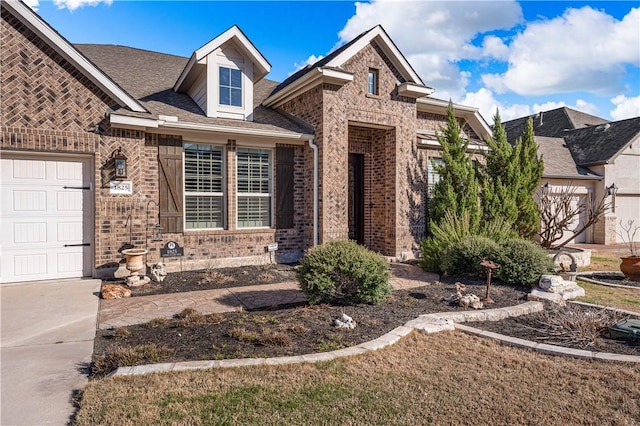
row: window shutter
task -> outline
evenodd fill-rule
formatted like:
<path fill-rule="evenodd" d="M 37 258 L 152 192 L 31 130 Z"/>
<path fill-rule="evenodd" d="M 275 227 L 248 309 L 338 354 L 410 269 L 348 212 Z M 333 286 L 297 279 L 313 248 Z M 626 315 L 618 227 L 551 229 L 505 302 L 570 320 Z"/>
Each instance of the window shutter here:
<path fill-rule="evenodd" d="M 167 136 L 161 135 L 158 140 L 159 180 L 159 195 L 160 223 L 164 231 L 170 233 L 183 232 L 183 177 L 182 154 L 182 141 L 180 136 Z"/>
<path fill-rule="evenodd" d="M 276 147 L 276 186 L 275 190 L 276 196 L 276 227 L 280 229 L 289 229 L 294 227 L 294 148 L 290 147 Z"/>

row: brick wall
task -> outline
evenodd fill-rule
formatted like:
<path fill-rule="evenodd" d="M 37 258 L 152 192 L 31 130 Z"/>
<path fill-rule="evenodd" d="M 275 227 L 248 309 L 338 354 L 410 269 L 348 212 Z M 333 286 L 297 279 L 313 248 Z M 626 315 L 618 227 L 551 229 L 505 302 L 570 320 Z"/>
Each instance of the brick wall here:
<path fill-rule="evenodd" d="M 166 241 L 175 240 L 186 249 L 184 258 L 165 258 L 170 270 L 269 262 L 274 260 L 265 250 L 266 244 L 279 241 L 278 259 L 288 261 L 298 259 L 311 240 L 312 215 L 307 212 L 311 188 L 308 169 L 313 171 L 311 149 L 295 146 L 294 173 L 294 195 L 297 207 L 292 230 L 235 230 L 235 156 L 227 154 L 227 173 L 229 193 L 227 215 L 230 229 L 217 231 L 195 231 L 177 234 L 165 234 L 161 242 L 152 241 L 158 214 L 158 135 L 135 131 L 111 128 L 105 114 L 108 108 L 116 104 L 94 84 L 4 9 L 0 31 L 2 42 L 0 58 L 0 148 L 4 150 L 90 156 L 94 174 L 95 236 L 94 263 L 97 276 L 109 276 L 121 265 L 122 257 L 119 251 L 125 244 L 149 248 L 148 262 L 156 262 L 160 259 L 159 249 Z M 110 156 L 119 147 L 127 157 L 128 173 L 127 179 L 133 182 L 133 195 L 109 195 L 109 184 L 112 172 L 108 164 Z M 97 125 L 101 126 L 100 134 L 89 132 Z M 236 143 L 229 143 L 227 148 L 232 154 Z"/>

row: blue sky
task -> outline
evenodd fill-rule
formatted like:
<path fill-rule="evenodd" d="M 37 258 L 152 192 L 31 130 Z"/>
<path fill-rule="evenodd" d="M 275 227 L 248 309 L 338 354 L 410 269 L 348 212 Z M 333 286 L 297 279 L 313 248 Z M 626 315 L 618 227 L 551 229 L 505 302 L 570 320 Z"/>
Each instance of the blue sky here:
<path fill-rule="evenodd" d="M 594 2 L 572 1 L 403 1 L 377 0 L 366 2 L 340 1 L 223 1 L 25 0 L 51 25 L 72 43 L 94 43 L 117 44 L 186 56 L 234 24 L 238 25 L 273 66 L 268 78 L 281 81 L 298 68 L 322 56 L 371 27 L 381 23 L 426 84 L 437 90 L 432 96 L 478 107 L 488 122 L 499 107 L 503 121 L 564 105 L 612 120 L 640 116 L 640 1 L 612 1 Z"/>

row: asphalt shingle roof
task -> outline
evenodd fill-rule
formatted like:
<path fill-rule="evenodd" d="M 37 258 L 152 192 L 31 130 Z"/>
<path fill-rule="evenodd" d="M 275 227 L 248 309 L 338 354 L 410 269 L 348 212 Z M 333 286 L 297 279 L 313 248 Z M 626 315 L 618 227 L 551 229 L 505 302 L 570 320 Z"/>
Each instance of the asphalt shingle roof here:
<path fill-rule="evenodd" d="M 583 166 L 607 163 L 626 147 L 632 140 L 640 134 L 640 117 L 637 117 L 628 119 L 574 130 L 566 135 L 564 139 L 571 152 L 576 163 Z"/>
<path fill-rule="evenodd" d="M 597 176 L 586 168 L 576 165 L 567 146 L 563 138 L 553 138 L 541 136 L 536 136 L 535 141 L 538 146 L 538 154 L 543 157 L 544 165 L 544 176 L 549 177 L 553 176 L 579 179 L 587 177 Z"/>
<path fill-rule="evenodd" d="M 117 114 L 146 118 L 156 118 L 160 115 L 176 116 L 182 122 L 226 126 L 238 128 L 283 131 L 298 133 L 313 133 L 312 127 L 283 113 L 260 105 L 278 83 L 264 78 L 254 85 L 254 104 L 253 121 L 248 121 L 208 117 L 188 94 L 174 92 L 173 87 L 189 58 L 122 46 L 112 45 L 78 44 L 74 46 L 114 81 L 135 98 L 148 110 L 150 114 L 133 112 L 125 109 L 119 109 Z"/>
<path fill-rule="evenodd" d="M 568 131 L 589 126 L 607 123 L 607 120 L 575 110 L 565 107 L 539 113 L 533 116 L 534 133 L 536 136 L 555 137 L 564 137 Z M 504 122 L 503 125 L 510 143 L 515 143 L 516 139 L 522 136 L 526 128 L 526 124 L 529 116 L 528 116 Z"/>

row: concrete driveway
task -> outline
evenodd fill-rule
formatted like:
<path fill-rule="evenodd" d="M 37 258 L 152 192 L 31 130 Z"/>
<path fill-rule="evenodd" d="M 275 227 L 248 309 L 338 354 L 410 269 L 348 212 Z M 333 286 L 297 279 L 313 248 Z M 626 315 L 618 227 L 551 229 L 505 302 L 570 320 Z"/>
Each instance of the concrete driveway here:
<path fill-rule="evenodd" d="M 88 279 L 72 279 L 18 284 L 0 285 L 1 337 L 0 342 L 1 386 L 0 424 L 5 425 L 66 425 L 75 411 L 72 401 L 73 392 L 82 388 L 87 382 L 86 369 L 91 358 L 97 322 L 100 280 Z"/>

